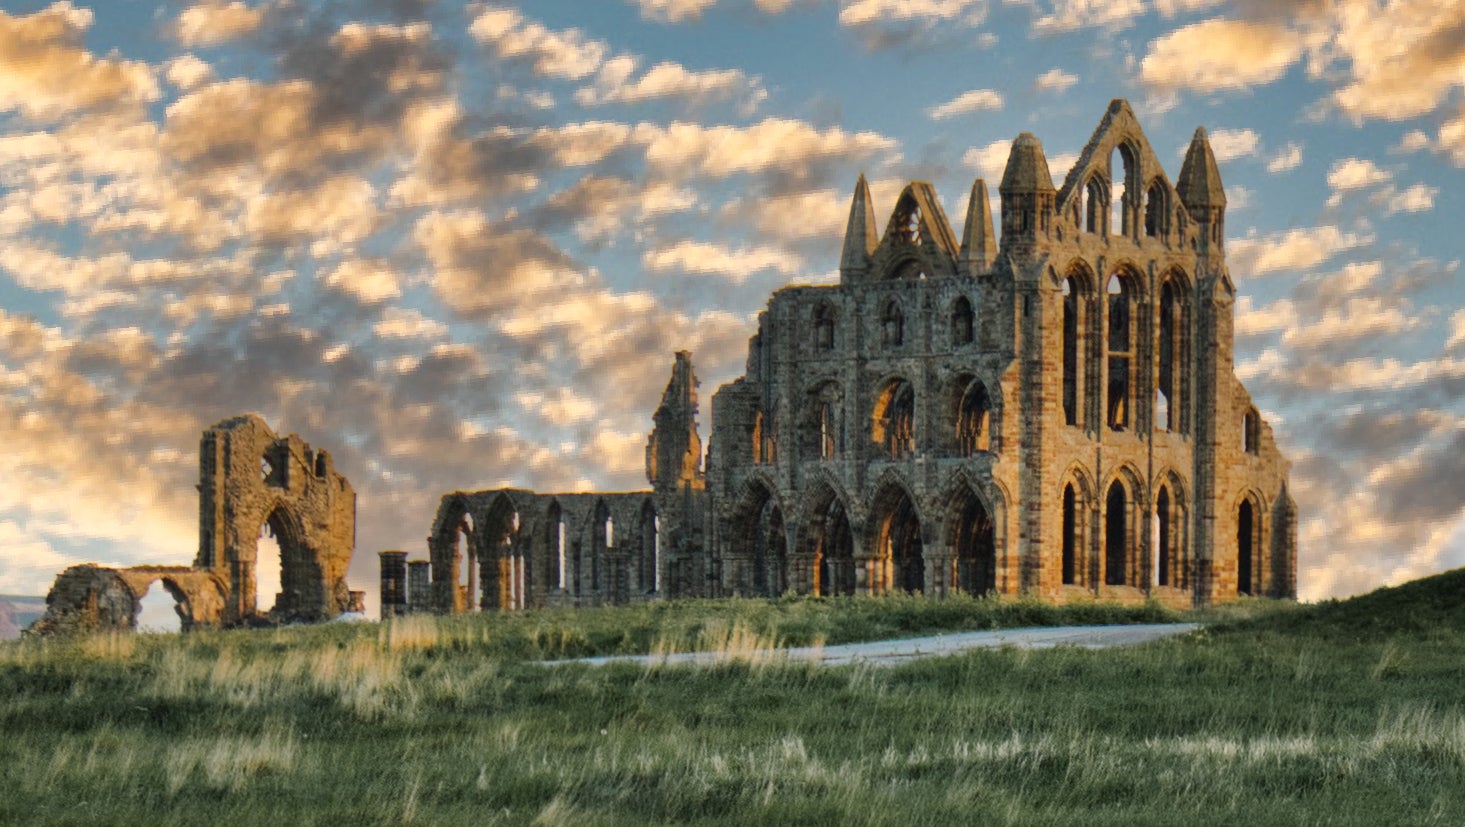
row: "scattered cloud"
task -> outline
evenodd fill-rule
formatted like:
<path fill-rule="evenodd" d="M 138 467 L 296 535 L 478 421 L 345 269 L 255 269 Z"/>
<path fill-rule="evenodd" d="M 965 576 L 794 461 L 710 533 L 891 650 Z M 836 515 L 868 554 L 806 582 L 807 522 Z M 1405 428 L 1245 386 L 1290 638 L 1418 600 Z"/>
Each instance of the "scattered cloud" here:
<path fill-rule="evenodd" d="M 1000 93 L 990 89 L 977 89 L 966 92 L 947 102 L 927 109 L 926 113 L 932 120 L 941 120 L 977 111 L 1000 111 L 1005 101 Z"/>
<path fill-rule="evenodd" d="M 1304 43 L 1297 33 L 1267 22 L 1213 18 L 1177 29 L 1152 41 L 1140 63 L 1140 79 L 1149 87 L 1157 91 L 1186 90 L 1201 93 L 1242 89 L 1275 81 L 1302 56 Z"/>
<path fill-rule="evenodd" d="M 1077 75 L 1067 72 L 1060 68 L 1054 67 L 1041 75 L 1035 80 L 1036 88 L 1040 91 L 1051 91 L 1061 94 L 1080 80 Z"/>
<path fill-rule="evenodd" d="M 1215 129 L 1208 132 L 1208 137 L 1214 155 L 1217 161 L 1222 163 L 1244 157 L 1256 155 L 1261 141 L 1252 129 Z"/>
<path fill-rule="evenodd" d="M 1308 270 L 1324 263 L 1336 255 L 1372 242 L 1372 236 L 1359 233 L 1345 232 L 1334 226 L 1301 228 L 1259 236 L 1252 234 L 1230 242 L 1228 258 L 1231 272 L 1241 278 L 1264 275 L 1275 272 Z"/>
<path fill-rule="evenodd" d="M 1290 142 L 1267 160 L 1266 168 L 1269 173 L 1276 174 L 1292 170 L 1301 165 L 1303 158 L 1302 144 L 1295 142 Z"/>

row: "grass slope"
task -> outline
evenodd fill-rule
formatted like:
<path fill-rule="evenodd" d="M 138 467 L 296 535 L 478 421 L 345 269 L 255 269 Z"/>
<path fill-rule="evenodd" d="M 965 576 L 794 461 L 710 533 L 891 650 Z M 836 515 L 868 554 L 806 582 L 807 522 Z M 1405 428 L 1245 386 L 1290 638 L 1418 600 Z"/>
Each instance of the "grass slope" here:
<path fill-rule="evenodd" d="M 1465 630 L 1457 602 L 1459 573 L 1348 601 L 1305 608 L 1248 602 L 1202 633 L 1127 650 L 984 651 L 890 668 L 735 661 L 706 668 L 543 666 L 533 660 L 565 655 L 711 647 L 737 654 L 780 640 L 791 644 L 1031 622 L 1156 620 L 1159 610 L 1088 606 L 1066 609 L 977 600 L 744 601 L 462 618 L 405 618 L 388 624 L 159 636 L 106 637 L 0 645 L 0 823 L 197 824 L 647 824 L 1456 824 L 1465 810 Z"/>

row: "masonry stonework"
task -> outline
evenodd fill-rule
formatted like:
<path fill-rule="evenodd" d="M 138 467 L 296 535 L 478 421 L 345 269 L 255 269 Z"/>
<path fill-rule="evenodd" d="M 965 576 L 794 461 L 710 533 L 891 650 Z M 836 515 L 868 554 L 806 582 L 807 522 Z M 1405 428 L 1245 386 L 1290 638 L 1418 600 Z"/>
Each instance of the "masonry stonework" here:
<path fill-rule="evenodd" d="M 688 353 L 678 353 L 646 452 L 650 492 L 543 495 L 515 489 L 452 493 L 443 498 L 430 537 L 432 606 L 440 612 L 694 596 L 911 592 L 1028 595 L 1055 602 L 1086 598 L 1202 605 L 1247 595 L 1293 598 L 1296 593 L 1296 506 L 1288 490 L 1288 464 L 1233 368 L 1234 285 L 1225 261 L 1225 194 L 1206 133 L 1199 128 L 1172 184 L 1126 102 L 1115 100 L 1060 188 L 1053 184 L 1040 141 L 1026 133 L 1015 139 L 998 191 L 1002 224 L 995 228 L 986 182 L 976 180 L 959 240 L 929 183 L 906 186 L 881 234 L 864 177 L 855 187 L 836 286 L 790 286 L 773 293 L 750 341 L 745 374 L 713 395 L 711 437 L 704 466 L 697 428 L 696 380 Z"/>
<path fill-rule="evenodd" d="M 135 629 L 141 600 L 154 582 L 161 582 L 173 599 L 184 629 L 266 623 L 329 620 L 347 611 L 362 611 L 363 593 L 349 591 L 345 577 L 355 543 L 355 494 L 349 482 L 335 471 L 328 452 L 314 450 L 295 434 L 280 438 L 256 415 L 248 414 L 220 422 L 203 433 L 200 444 L 199 549 L 192 566 L 145 566 L 117 569 L 88 565 L 70 567 L 58 577 L 47 599 L 48 611 L 33 631 Z M 264 531 L 273 532 L 280 549 L 281 593 L 257 596 L 257 544 Z"/>

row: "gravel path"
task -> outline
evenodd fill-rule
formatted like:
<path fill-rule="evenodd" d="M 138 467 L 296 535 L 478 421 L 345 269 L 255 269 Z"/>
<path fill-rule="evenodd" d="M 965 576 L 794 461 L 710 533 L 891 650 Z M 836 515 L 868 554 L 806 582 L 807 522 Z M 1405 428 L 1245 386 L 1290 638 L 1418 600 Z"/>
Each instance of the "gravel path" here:
<path fill-rule="evenodd" d="M 1201 627 L 1194 623 L 1167 624 L 1047 627 L 953 633 L 919 638 L 776 650 L 761 650 L 748 653 L 696 652 L 665 655 L 634 655 L 597 657 L 568 661 L 552 661 L 545 664 L 584 663 L 595 665 L 621 662 L 651 665 L 710 664 L 734 660 L 761 662 L 783 659 L 791 661 L 811 661 L 829 665 L 856 663 L 891 664 L 907 662 L 916 658 L 951 655 L 972 649 L 1009 647 L 1035 649 L 1062 646 L 1095 649 L 1134 645 L 1189 632 Z"/>

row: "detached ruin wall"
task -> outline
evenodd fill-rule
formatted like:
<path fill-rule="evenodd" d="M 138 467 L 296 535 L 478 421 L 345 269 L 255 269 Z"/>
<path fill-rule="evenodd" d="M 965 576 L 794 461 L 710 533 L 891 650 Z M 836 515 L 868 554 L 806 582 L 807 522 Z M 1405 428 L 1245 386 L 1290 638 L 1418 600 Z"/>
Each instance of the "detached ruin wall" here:
<path fill-rule="evenodd" d="M 174 600 L 183 629 L 326 620 L 348 611 L 361 611 L 363 593 L 349 591 L 345 578 L 355 542 L 355 494 L 349 482 L 335 471 L 328 452 L 314 450 L 297 436 L 278 437 L 257 415 L 249 414 L 220 422 L 203 433 L 200 445 L 200 533 L 198 554 L 192 566 L 143 566 L 119 569 L 88 565 L 70 567 L 58 577 L 47 597 L 47 613 L 31 630 L 37 632 L 135 629 L 141 600 L 155 582 L 160 582 Z M 281 593 L 257 596 L 257 544 L 265 529 L 276 537 L 281 553 Z"/>

